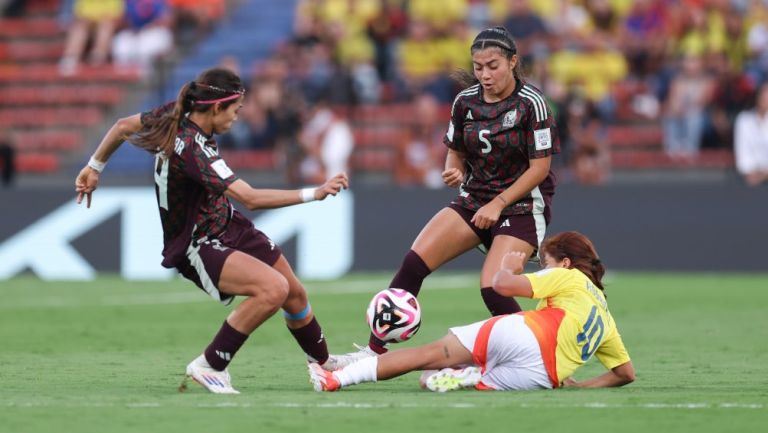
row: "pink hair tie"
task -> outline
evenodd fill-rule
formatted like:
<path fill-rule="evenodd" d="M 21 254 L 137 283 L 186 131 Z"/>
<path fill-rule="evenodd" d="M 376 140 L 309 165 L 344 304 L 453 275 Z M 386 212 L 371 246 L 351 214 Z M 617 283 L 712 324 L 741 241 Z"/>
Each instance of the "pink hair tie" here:
<path fill-rule="evenodd" d="M 196 104 L 215 104 L 215 103 L 227 101 L 239 98 L 239 97 L 243 95 L 240 93 L 236 93 L 229 96 L 217 99 L 209 100 L 205 100 L 195 101 Z"/>

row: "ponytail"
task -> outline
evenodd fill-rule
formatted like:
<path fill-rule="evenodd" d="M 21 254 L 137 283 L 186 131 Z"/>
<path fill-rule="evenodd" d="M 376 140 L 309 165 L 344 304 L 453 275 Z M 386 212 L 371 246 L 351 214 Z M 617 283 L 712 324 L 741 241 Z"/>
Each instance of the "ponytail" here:
<path fill-rule="evenodd" d="M 133 144 L 152 153 L 159 153 L 169 157 L 175 146 L 175 141 L 180 125 L 187 114 L 193 112 L 206 112 L 216 105 L 224 109 L 242 98 L 245 92 L 240 79 L 236 74 L 227 69 L 214 68 L 205 71 L 193 81 L 186 83 L 181 89 L 173 106 L 164 113 L 156 117 L 152 116 L 143 127 L 142 131 L 133 135 L 130 140 Z"/>
<path fill-rule="evenodd" d="M 166 156 L 169 156 L 173 149 L 178 129 L 185 114 L 191 111 L 192 107 L 191 101 L 188 95 L 194 87 L 194 82 L 190 82 L 185 84 L 179 92 L 173 108 L 157 118 L 153 119 L 143 130 L 131 137 L 131 142 L 137 146 L 152 153 L 161 153 Z"/>

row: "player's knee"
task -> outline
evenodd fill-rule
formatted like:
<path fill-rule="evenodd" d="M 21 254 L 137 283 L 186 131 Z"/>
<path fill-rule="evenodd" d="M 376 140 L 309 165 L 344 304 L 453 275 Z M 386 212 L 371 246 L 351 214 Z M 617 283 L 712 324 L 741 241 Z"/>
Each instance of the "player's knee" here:
<path fill-rule="evenodd" d="M 274 307 L 276 311 L 284 304 L 288 296 L 289 290 L 289 286 L 287 281 L 281 274 L 267 284 L 262 291 L 261 296 L 263 304 Z"/>

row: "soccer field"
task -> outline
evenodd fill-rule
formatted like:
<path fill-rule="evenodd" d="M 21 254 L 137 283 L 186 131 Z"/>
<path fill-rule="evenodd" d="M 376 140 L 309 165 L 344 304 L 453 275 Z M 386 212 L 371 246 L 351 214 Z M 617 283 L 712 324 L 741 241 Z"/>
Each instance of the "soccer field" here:
<path fill-rule="evenodd" d="M 194 384 L 186 394 L 177 391 L 185 365 L 203 349 L 229 311 L 183 280 L 166 283 L 132 283 L 105 276 L 92 283 L 43 282 L 27 277 L 0 283 L 0 433 L 43 432 L 370 432 L 374 431 L 451 432 L 611 431 L 622 432 L 763 432 L 768 427 L 768 274 L 642 274 L 614 273 L 607 277 L 608 301 L 637 370 L 637 382 L 620 389 L 539 391 L 506 393 L 463 391 L 439 394 L 419 390 L 416 372 L 388 382 L 363 385 L 335 393 L 315 393 L 308 382 L 304 357 L 278 316 L 253 333 L 231 367 L 234 384 L 243 394 L 234 396 L 213 396 Z M 391 275 L 353 275 L 336 282 L 306 282 L 311 300 L 333 352 L 351 351 L 353 342 L 365 343 L 368 337 L 363 312 L 372 293 L 386 286 Z M 469 323 L 487 317 L 476 286 L 476 274 L 437 273 L 428 279 L 420 297 L 424 321 L 417 337 L 404 345 L 425 343 L 443 335 L 448 326 Z M 580 379 L 602 372 L 601 365 L 594 359 L 575 376 Z"/>

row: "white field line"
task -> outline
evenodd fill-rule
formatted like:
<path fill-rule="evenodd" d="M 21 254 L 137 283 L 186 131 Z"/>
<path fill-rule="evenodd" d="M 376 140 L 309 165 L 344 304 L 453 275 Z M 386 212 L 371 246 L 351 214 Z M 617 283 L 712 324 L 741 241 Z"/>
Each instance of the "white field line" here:
<path fill-rule="evenodd" d="M 591 402 L 568 404 L 547 403 L 543 402 L 539 404 L 505 402 L 497 404 L 487 401 L 480 403 L 436 403 L 431 401 L 400 403 L 334 402 L 303 403 L 287 402 L 263 403 L 265 402 L 229 402 L 192 404 L 188 407 L 202 408 L 263 408 L 267 407 L 287 409 L 414 409 L 430 408 L 470 409 L 507 408 L 536 409 L 550 409 L 554 408 L 571 409 L 600 409 L 687 410 L 729 410 L 733 409 L 744 410 L 766 410 L 766 405 L 762 403 L 721 403 L 699 402 L 677 403 L 648 403 L 626 404 Z M 11 402 L 0 403 L 0 407 L 11 408 L 29 408 L 48 407 L 52 408 L 109 407 L 145 408 L 154 409 L 158 408 L 187 407 L 182 404 L 165 404 L 158 402 L 138 402 L 122 404 L 105 402 L 93 403 L 88 402 L 59 404 L 48 402 Z"/>
<path fill-rule="evenodd" d="M 146 292 L 133 294 L 127 293 L 111 295 L 107 294 L 95 296 L 89 299 L 77 296 L 69 297 L 58 295 L 48 296 L 44 293 L 40 293 L 33 297 L 16 302 L 3 302 L 0 306 L 0 310 L 8 310 L 22 308 L 66 308 L 88 306 L 123 306 L 177 304 L 205 302 L 212 302 L 209 297 L 190 283 L 187 291 L 181 292 Z M 327 282 L 310 282 L 305 284 L 308 293 L 339 294 L 364 293 L 374 294 L 388 283 L 388 278 L 369 278 Z M 479 285 L 479 276 L 461 274 L 458 275 L 435 276 L 426 280 L 423 288 L 428 291 L 435 290 L 460 289 Z M 162 288 L 163 282 L 157 282 L 158 289 Z"/>

